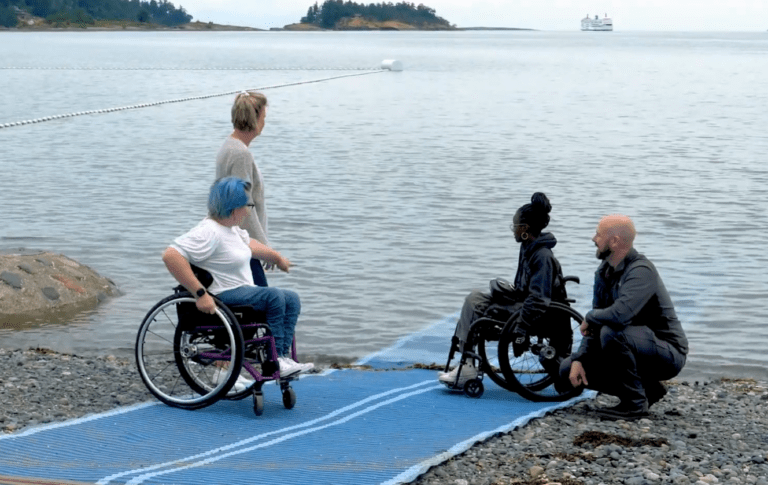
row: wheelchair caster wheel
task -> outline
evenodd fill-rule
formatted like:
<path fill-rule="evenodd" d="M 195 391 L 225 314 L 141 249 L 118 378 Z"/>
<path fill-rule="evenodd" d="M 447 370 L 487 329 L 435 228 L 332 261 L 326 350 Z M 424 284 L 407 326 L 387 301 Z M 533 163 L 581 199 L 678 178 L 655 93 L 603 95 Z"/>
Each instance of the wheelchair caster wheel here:
<path fill-rule="evenodd" d="M 254 401 L 253 408 L 255 416 L 260 416 L 263 414 L 264 406 L 264 401 L 263 394 L 259 393 L 254 393 Z"/>
<path fill-rule="evenodd" d="M 484 392 L 484 387 L 482 383 L 479 379 L 471 379 L 464 384 L 464 393 L 468 396 L 474 398 L 480 398 Z"/>
<path fill-rule="evenodd" d="M 295 406 L 296 400 L 296 394 L 292 388 L 289 387 L 282 392 L 282 398 L 285 409 L 291 409 Z"/>

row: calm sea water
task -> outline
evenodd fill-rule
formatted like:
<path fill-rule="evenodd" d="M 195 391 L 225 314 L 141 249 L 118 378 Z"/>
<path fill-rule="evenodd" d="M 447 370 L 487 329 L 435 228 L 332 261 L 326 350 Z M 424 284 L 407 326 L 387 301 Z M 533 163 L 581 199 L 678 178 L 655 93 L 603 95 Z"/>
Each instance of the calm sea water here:
<path fill-rule="evenodd" d="M 763 33 L 418 32 L 414 33 L 1 33 L 0 66 L 31 69 L 0 69 L 0 124 L 61 114 L 199 96 L 322 78 L 347 72 L 310 69 L 376 67 L 385 59 L 402 60 L 405 70 L 267 90 L 270 106 L 265 133 L 250 146 L 265 176 L 272 244 L 298 265 L 290 274 L 270 274 L 270 284 L 297 289 L 304 304 L 298 334 L 300 353 L 358 358 L 439 320 L 456 315 L 468 290 L 486 287 L 490 278 L 514 275 L 518 247 L 507 227 L 514 212 L 535 191 L 546 191 L 554 206 L 550 229 L 561 241 L 555 250 L 567 274 L 579 275 L 583 284 L 570 290 L 580 312 L 589 310 L 592 275 L 598 263 L 590 239 L 600 216 L 618 211 L 633 216 L 639 231 L 636 247 L 656 263 L 674 299 L 692 345 L 686 375 L 768 376 L 766 305 L 768 144 L 768 37 Z M 217 149 L 229 132 L 231 95 L 0 129 L 0 251 L 47 250 L 67 254 L 113 279 L 125 294 L 67 322 L 44 322 L 24 329 L 0 330 L 0 347 L 42 346 L 70 352 L 130 355 L 141 317 L 175 285 L 159 258 L 167 243 L 202 219 Z"/>

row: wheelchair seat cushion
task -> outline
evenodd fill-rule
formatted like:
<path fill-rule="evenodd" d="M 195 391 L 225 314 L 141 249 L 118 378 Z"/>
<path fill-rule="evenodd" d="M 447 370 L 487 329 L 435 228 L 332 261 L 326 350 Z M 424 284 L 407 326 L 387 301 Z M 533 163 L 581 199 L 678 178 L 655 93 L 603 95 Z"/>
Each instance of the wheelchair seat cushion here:
<path fill-rule="evenodd" d="M 259 311 L 250 306 L 244 306 L 228 305 L 228 307 L 236 317 L 241 325 L 253 323 L 266 323 L 266 313 L 263 311 Z"/>

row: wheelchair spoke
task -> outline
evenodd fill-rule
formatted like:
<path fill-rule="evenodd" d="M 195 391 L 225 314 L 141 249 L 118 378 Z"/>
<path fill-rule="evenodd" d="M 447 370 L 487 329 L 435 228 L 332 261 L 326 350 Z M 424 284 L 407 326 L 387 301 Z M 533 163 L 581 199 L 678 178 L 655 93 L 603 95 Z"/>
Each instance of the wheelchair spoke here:
<path fill-rule="evenodd" d="M 234 383 L 237 377 L 228 371 L 226 382 L 220 382 L 214 379 L 219 368 L 216 362 L 224 362 L 239 370 L 242 360 L 242 339 L 237 321 L 228 310 L 220 308 L 214 315 L 204 315 L 197 312 L 194 298 L 183 292 L 162 300 L 147 314 L 138 332 L 136 343 L 136 362 L 142 379 L 152 394 L 170 406 L 192 409 L 207 406 L 218 400 Z"/>
<path fill-rule="evenodd" d="M 553 302 L 544 320 L 538 322 L 534 334 L 529 336 L 529 347 L 519 357 L 514 356 L 512 342 L 512 327 L 500 338 L 498 350 L 502 372 L 511 388 L 525 398 L 534 401 L 562 401 L 577 395 L 580 391 L 568 389 L 562 392 L 558 391 L 553 384 L 559 379 L 560 362 L 569 355 L 573 346 L 573 337 L 582 320 L 581 316 L 565 304 Z"/>

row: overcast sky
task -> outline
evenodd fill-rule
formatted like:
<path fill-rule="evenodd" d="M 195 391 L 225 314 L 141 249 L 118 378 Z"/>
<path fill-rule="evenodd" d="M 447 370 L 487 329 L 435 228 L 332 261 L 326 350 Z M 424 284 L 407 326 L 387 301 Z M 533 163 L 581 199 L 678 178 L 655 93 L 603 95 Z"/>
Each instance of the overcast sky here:
<path fill-rule="evenodd" d="M 422 3 L 436 10 L 437 14 L 459 27 L 491 26 L 496 27 L 514 27 L 561 31 L 580 30 L 580 21 L 586 14 L 603 16 L 607 13 L 613 20 L 615 30 L 650 31 L 766 31 L 768 27 L 768 0 L 475 0 L 425 0 L 414 4 Z M 315 0 L 170 0 L 174 5 L 183 7 L 195 20 L 268 29 L 300 21 Z M 358 3 L 377 3 L 382 0 L 372 1 L 354 0 Z M 396 4 L 401 0 L 389 0 Z"/>

